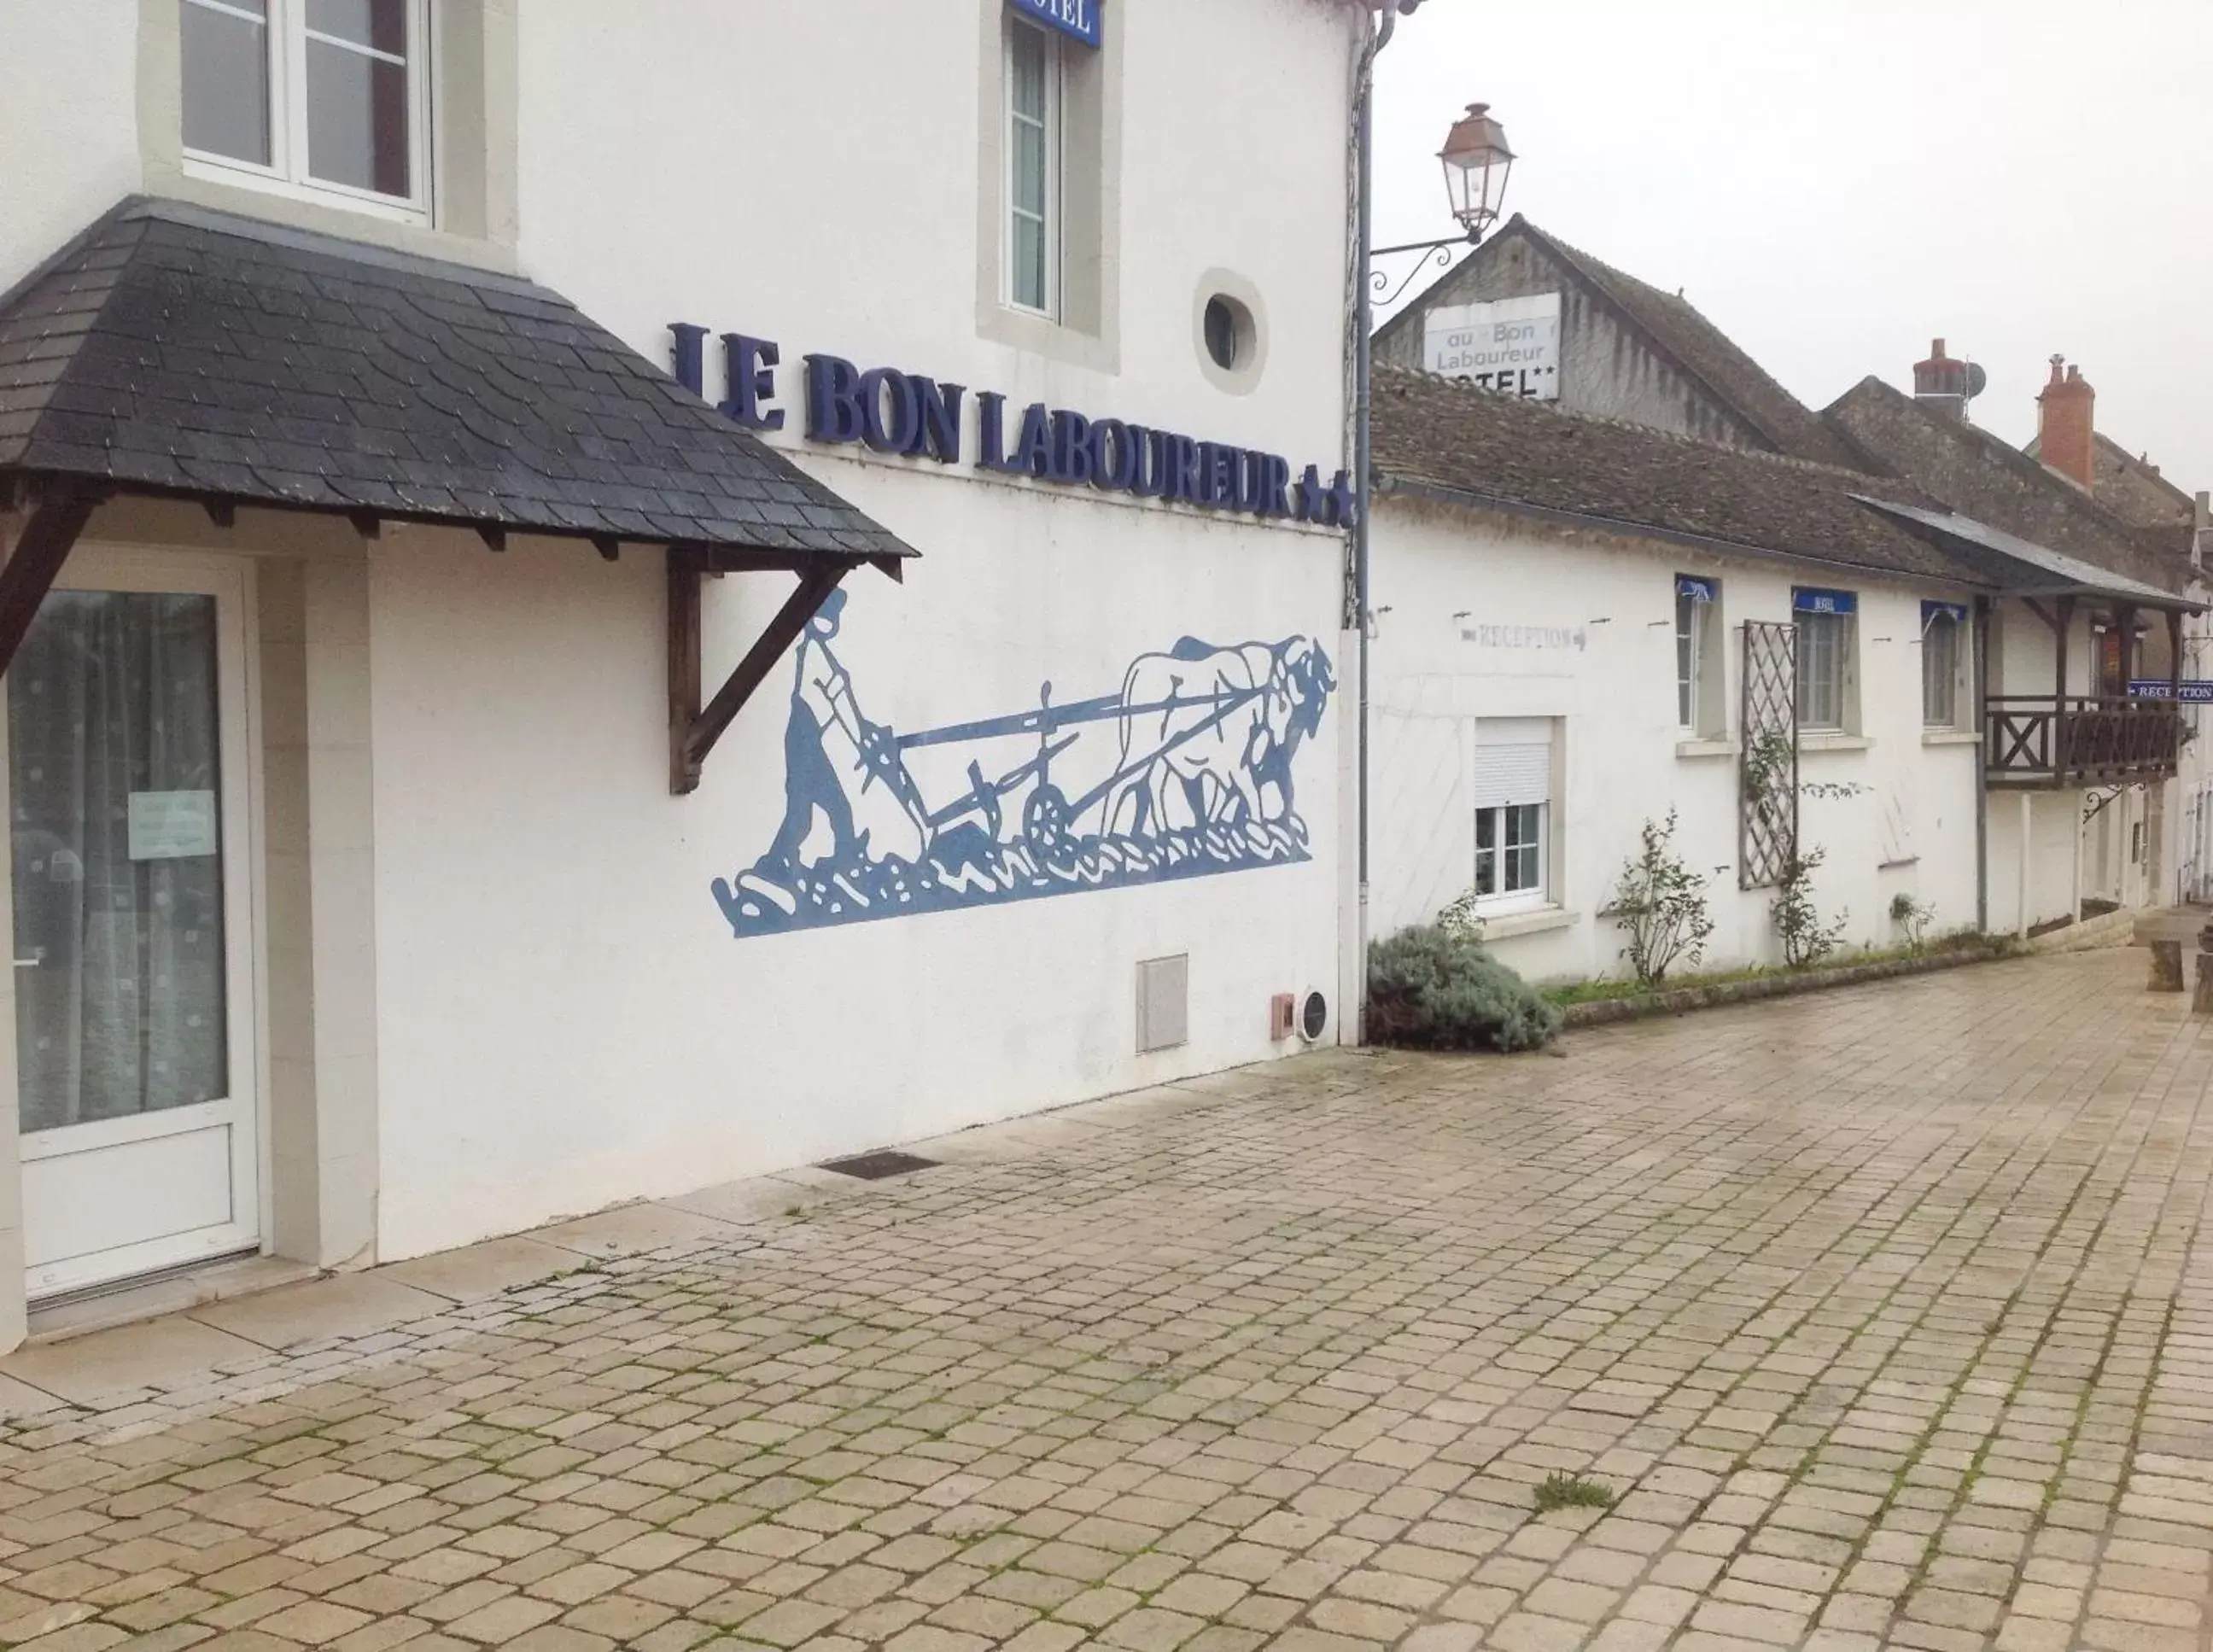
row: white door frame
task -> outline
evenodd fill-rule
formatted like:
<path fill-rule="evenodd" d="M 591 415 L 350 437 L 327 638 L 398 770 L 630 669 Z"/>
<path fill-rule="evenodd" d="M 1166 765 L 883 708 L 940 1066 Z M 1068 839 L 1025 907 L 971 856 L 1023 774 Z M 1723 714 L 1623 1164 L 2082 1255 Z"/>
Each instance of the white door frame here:
<path fill-rule="evenodd" d="M 220 1256 L 268 1248 L 272 1223 L 263 956 L 260 699 L 254 561 L 202 552 L 82 545 L 73 551 L 55 582 L 56 589 L 211 594 L 216 600 L 220 825 L 223 864 L 229 1095 L 220 1100 L 20 1136 L 21 1165 L 131 1143 L 156 1141 L 223 1123 L 231 1124 L 232 1219 L 228 1222 L 27 1268 L 25 1290 L 30 1302 Z M 6 1082 L 13 1096 L 19 1077 L 10 1071 Z M 12 771 L 0 761 L 0 789 Z M 25 1208 L 27 1245 L 31 1211 Z"/>

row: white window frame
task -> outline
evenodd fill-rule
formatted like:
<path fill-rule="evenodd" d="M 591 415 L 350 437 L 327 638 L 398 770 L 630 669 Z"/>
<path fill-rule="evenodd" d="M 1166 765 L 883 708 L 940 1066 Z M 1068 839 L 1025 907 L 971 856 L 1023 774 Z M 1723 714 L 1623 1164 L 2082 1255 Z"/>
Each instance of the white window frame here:
<path fill-rule="evenodd" d="M 1062 307 L 1063 174 L 1064 144 L 1064 64 L 1059 39 L 1051 32 L 1009 14 L 1006 18 L 1003 68 L 1003 143 L 1004 153 L 1001 227 L 1002 300 L 1013 311 L 1058 321 Z M 1041 222 L 1045 264 L 1045 302 L 1041 308 L 1021 301 L 1015 293 L 1015 220 L 1032 216 L 1016 204 L 1018 154 L 1017 127 L 1032 120 L 1017 111 L 1015 51 L 1025 36 L 1037 44 L 1045 58 L 1045 208 Z"/>
<path fill-rule="evenodd" d="M 1957 731 L 1964 726 L 1960 716 L 1972 698 L 1972 686 L 1966 681 L 1968 663 L 1972 658 L 1971 619 L 1960 619 L 1939 611 L 1928 613 L 1923 625 L 1923 719 L 1924 729 L 1938 732 Z M 1946 720 L 1933 720 L 1930 704 L 1929 638 L 1940 623 L 1952 627 L 1954 655 L 1950 679 L 1951 716 Z"/>
<path fill-rule="evenodd" d="M 1674 664 L 1679 731 L 1687 740 L 1707 740 L 1725 737 L 1728 719 L 1722 697 L 1725 693 L 1726 655 L 1718 635 L 1722 589 L 1720 580 L 1710 576 L 1674 576 Z M 1713 594 L 1704 601 L 1686 594 L 1681 588 L 1686 578 L 1695 578 Z M 1686 644 L 1689 650 L 1686 678 Z M 1685 630 L 1686 609 L 1690 628 Z"/>
<path fill-rule="evenodd" d="M 1852 733 L 1855 661 L 1858 613 L 1810 612 L 1794 608 L 1798 683 L 1797 726 L 1801 731 L 1819 735 Z M 1809 679 L 1807 660 L 1811 627 L 1826 623 L 1835 628 L 1835 719 L 1815 720 L 1811 715 L 1806 687 Z"/>
<path fill-rule="evenodd" d="M 1499 805 L 1477 810 L 1475 875 L 1476 906 L 1478 912 L 1491 914 L 1539 910 L 1551 906 L 1551 856 L 1552 804 L 1547 801 L 1534 803 Z M 1535 850 L 1535 883 L 1511 889 L 1505 887 L 1509 853 L 1532 847 Z M 1534 841 L 1509 838 L 1509 819 L 1526 810 L 1534 812 Z M 1484 858 L 1487 855 L 1494 858 L 1498 887 L 1486 895 L 1481 889 Z M 1488 816 L 1493 823 L 1493 846 L 1487 850 L 1480 847 L 1482 821 Z"/>
<path fill-rule="evenodd" d="M 409 174 L 412 193 L 405 199 L 314 178 L 308 172 L 308 125 L 306 94 L 308 42 L 314 33 L 307 27 L 307 0 L 269 0 L 265 39 L 269 48 L 270 165 L 188 148 L 182 151 L 186 175 L 240 185 L 301 200 L 332 204 L 393 221 L 428 225 L 433 209 L 431 108 L 434 68 L 429 0 L 405 0 L 408 44 Z M 179 0 L 179 3 L 257 21 L 249 12 L 219 0 Z M 352 42 L 338 42 L 348 49 L 375 56 Z M 179 85 L 180 111 L 185 89 Z"/>

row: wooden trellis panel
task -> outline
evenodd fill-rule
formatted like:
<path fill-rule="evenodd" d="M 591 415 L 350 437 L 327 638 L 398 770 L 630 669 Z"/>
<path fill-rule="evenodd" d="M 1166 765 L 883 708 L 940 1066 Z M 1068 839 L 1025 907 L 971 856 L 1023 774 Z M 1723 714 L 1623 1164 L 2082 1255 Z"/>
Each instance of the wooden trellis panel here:
<path fill-rule="evenodd" d="M 1741 805 L 1740 886 L 1747 890 L 1777 886 L 1796 850 L 1798 837 L 1798 735 L 1796 628 L 1790 623 L 1747 622 L 1743 627 Z"/>

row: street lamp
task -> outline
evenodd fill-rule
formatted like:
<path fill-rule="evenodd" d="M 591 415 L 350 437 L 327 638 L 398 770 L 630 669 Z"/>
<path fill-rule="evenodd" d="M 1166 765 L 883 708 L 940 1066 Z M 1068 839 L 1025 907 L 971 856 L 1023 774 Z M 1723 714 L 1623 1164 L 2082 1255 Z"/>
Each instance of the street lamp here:
<path fill-rule="evenodd" d="M 1387 306 L 1396 302 L 1422 271 L 1434 265 L 1449 269 L 1460 250 L 1475 246 L 1500 217 L 1515 157 L 1502 125 L 1490 113 L 1489 104 L 1469 104 L 1466 114 L 1453 125 L 1439 154 L 1450 210 L 1463 229 L 1458 235 L 1368 250 L 1369 261 L 1412 253 L 1423 254 L 1394 288 L 1381 269 L 1369 271 L 1369 289 L 1375 301 Z M 1379 31 L 1378 42 L 1388 40 L 1389 29 Z"/>
<path fill-rule="evenodd" d="M 1515 156 L 1507 143 L 1503 128 L 1490 114 L 1488 103 L 1469 104 L 1466 117 L 1454 125 L 1440 155 L 1453 213 L 1474 242 L 1498 219 Z"/>
<path fill-rule="evenodd" d="M 1469 106 L 1467 115 L 1454 125 L 1440 154 L 1452 210 L 1464 233 L 1458 236 L 1381 248 L 1372 247 L 1374 59 L 1392 39 L 1399 15 L 1414 11 L 1421 0 L 1360 0 L 1378 18 L 1367 27 L 1358 79 L 1356 237 L 1362 261 L 1356 292 L 1354 424 L 1356 509 L 1352 533 L 1352 564 L 1344 620 L 1358 634 L 1357 899 L 1354 997 L 1358 1040 L 1366 1042 L 1367 958 L 1369 936 L 1370 694 L 1372 448 L 1372 342 L 1374 300 L 1387 291 L 1387 304 L 1394 301 L 1432 259 L 1449 269 L 1457 247 L 1474 246 L 1499 216 L 1514 158 L 1503 129 L 1482 103 Z M 1376 259 L 1409 253 L 1424 254 L 1394 291 L 1382 271 L 1371 267 Z"/>

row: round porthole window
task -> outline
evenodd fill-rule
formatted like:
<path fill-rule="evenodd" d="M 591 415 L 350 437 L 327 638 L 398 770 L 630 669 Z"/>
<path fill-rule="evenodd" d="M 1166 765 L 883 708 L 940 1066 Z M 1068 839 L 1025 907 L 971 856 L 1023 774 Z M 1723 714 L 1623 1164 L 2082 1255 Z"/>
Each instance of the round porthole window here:
<path fill-rule="evenodd" d="M 1249 326 L 1249 318 L 1242 328 L 1240 324 L 1242 308 L 1223 296 L 1211 297 L 1205 307 L 1204 321 L 1204 338 L 1208 353 L 1216 364 L 1225 370 L 1235 370 L 1240 364 L 1242 354 L 1241 336 Z"/>

